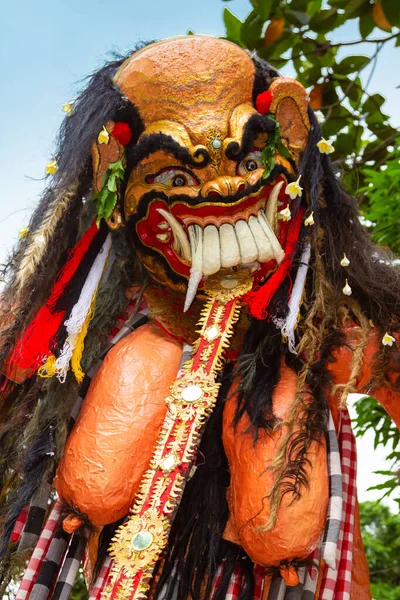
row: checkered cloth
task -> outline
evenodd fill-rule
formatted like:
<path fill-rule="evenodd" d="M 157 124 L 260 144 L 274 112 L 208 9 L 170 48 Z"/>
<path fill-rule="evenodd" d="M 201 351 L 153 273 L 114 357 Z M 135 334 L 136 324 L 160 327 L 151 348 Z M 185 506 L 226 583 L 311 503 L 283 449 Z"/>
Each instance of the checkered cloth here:
<path fill-rule="evenodd" d="M 106 556 L 101 567 L 99 574 L 95 582 L 90 591 L 89 600 L 100 600 L 101 594 L 104 588 L 109 574 L 112 567 L 113 562 L 112 557 Z"/>
<path fill-rule="evenodd" d="M 30 595 L 45 557 L 60 521 L 62 510 L 62 502 L 58 500 L 55 504 L 43 529 L 32 555 L 15 598 L 15 600 L 26 600 Z"/>
<path fill-rule="evenodd" d="M 70 542 L 72 536 L 64 531 L 62 525 L 62 517 L 61 517 L 55 531 L 37 576 L 29 597 L 30 600 L 45 600 L 49 597 L 54 586 L 57 581 L 60 568 L 63 563 L 68 551 Z"/>
<path fill-rule="evenodd" d="M 11 537 L 11 542 L 16 543 L 20 540 L 23 529 L 24 529 L 28 514 L 29 506 L 30 505 L 28 505 L 23 508 L 15 523 L 13 531 Z"/>
<path fill-rule="evenodd" d="M 341 464 L 341 459 L 337 436 L 331 412 L 329 416 L 328 430 L 326 438 L 327 442 L 327 455 L 329 479 L 329 502 L 328 507 L 327 520 L 321 546 L 321 556 L 325 563 L 331 568 L 335 568 L 336 564 L 336 554 L 342 518 L 343 496 L 343 488 Z"/>
<path fill-rule="evenodd" d="M 242 589 L 242 570 L 239 562 L 235 568 L 230 579 L 225 599 L 228 600 L 237 600 Z M 262 598 L 265 580 L 264 573 L 264 568 L 259 565 L 254 565 L 253 571 L 254 583 L 254 598 Z M 224 564 L 221 564 L 218 568 L 214 578 L 213 587 L 211 593 L 211 598 L 213 598 L 221 583 L 223 578 Z"/>
<path fill-rule="evenodd" d="M 71 591 L 75 581 L 78 570 L 82 560 L 84 550 L 87 543 L 87 536 L 86 532 L 76 532 L 73 536 L 64 562 L 60 573 L 52 596 L 52 600 L 68 600 Z"/>
<path fill-rule="evenodd" d="M 46 514 L 49 507 L 49 497 L 51 489 L 51 484 L 46 484 L 40 488 L 32 498 L 29 509 L 26 514 L 26 518 L 23 530 L 20 538 L 18 547 L 19 551 L 34 547 L 41 533 Z"/>
<path fill-rule="evenodd" d="M 357 501 L 356 478 L 357 463 L 355 438 L 352 431 L 350 418 L 347 410 L 342 410 L 339 433 L 339 440 L 343 485 L 343 508 L 336 563 L 336 571 L 325 566 L 319 600 L 350 600 L 352 568 L 354 528 L 356 503 Z"/>
<path fill-rule="evenodd" d="M 16 600 L 36 600 L 47 599 L 53 586 L 58 579 L 54 592 L 63 600 L 68 597 L 71 588 L 86 544 L 86 539 L 75 534 L 71 542 L 71 536 L 65 533 L 60 522 L 62 506 L 61 502 L 57 501 L 44 528 L 42 529 L 45 514 L 48 507 L 51 484 L 38 491 L 32 500 L 26 518 L 21 514 L 20 523 L 25 522 L 22 534 L 17 529 L 16 533 L 20 538 L 19 549 L 24 549 L 36 545 L 31 558 L 20 585 Z M 92 379 L 99 368 L 109 350 L 127 335 L 148 321 L 148 311 L 145 301 L 142 301 L 137 312 L 133 314 L 138 300 L 133 297 L 128 306 L 126 312 L 127 317 L 124 322 L 121 318 L 112 332 L 112 338 L 108 340 L 106 347 L 100 357 L 88 371 L 80 388 L 80 392 L 70 416 L 68 427 L 69 431 L 72 429 Z"/>

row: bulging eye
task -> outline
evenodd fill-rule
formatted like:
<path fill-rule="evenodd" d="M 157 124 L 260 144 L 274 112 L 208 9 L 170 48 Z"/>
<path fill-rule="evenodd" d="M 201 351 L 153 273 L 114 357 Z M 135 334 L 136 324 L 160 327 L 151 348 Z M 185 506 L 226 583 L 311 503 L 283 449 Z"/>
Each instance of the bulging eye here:
<path fill-rule="evenodd" d="M 256 150 L 251 152 L 239 163 L 238 170 L 238 175 L 245 176 L 253 171 L 263 167 L 261 152 Z"/>
<path fill-rule="evenodd" d="M 155 175 L 151 175 L 146 177 L 146 182 L 151 184 L 155 183 L 164 185 L 170 187 L 180 187 L 195 186 L 200 184 L 199 180 L 192 174 L 184 169 L 180 168 L 166 168 L 161 171 Z"/>

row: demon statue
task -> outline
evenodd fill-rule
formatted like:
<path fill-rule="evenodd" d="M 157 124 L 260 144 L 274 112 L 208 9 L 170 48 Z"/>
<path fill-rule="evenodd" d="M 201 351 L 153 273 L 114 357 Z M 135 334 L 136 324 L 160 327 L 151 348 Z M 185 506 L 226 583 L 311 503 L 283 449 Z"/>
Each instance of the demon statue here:
<path fill-rule="evenodd" d="M 357 456 L 345 399 L 354 391 L 371 393 L 395 420 L 400 418 L 399 379 L 399 277 L 388 256 L 372 244 L 358 221 L 356 201 L 343 190 L 330 162 L 331 143 L 323 138 L 302 86 L 230 42 L 205 36 L 187 36 L 146 45 L 96 72 L 75 102 L 67 104 L 57 152 L 47 166 L 48 186 L 9 263 L 1 302 L 0 351 L 2 366 L 0 417 L 1 454 L 2 590 L 26 567 L 16 595 L 17 600 L 67 599 L 81 561 L 91 599 L 238 600 L 365 600 L 370 598 L 367 567 L 361 541 L 355 480 Z"/>

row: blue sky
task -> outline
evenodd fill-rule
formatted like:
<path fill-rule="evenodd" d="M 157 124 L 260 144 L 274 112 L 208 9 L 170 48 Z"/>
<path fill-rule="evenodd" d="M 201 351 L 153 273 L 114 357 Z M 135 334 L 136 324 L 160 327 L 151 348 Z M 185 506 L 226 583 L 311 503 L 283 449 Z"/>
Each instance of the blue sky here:
<path fill-rule="evenodd" d="M 131 48 L 140 40 L 149 40 L 185 34 L 189 28 L 197 32 L 216 36 L 223 35 L 222 9 L 225 5 L 242 19 L 249 11 L 251 3 L 247 0 L 233 0 L 225 4 L 220 0 L 108 0 L 34 0 L 8 2 L 2 8 L 2 34 L 0 38 L 0 75 L 2 84 L 0 102 L 2 116 L 0 153 L 1 177 L 0 212 L 0 263 L 14 243 L 18 232 L 25 225 L 43 186 L 42 178 L 47 161 L 51 158 L 53 141 L 63 116 L 61 106 L 76 95 L 77 83 L 85 76 L 100 66 L 111 50 L 124 52 Z M 393 125 L 400 125 L 400 96 L 398 71 L 399 49 L 394 55 L 394 42 L 382 51 L 378 68 L 371 80 L 369 92 L 377 91 L 390 98 L 384 108 L 392 116 Z M 362 491 L 378 480 L 370 477 L 371 470 L 383 468 L 382 452 L 373 451 L 372 439 L 360 443 L 359 455 L 361 499 L 371 498 L 372 494 Z M 347 41 L 360 38 L 353 20 L 336 32 L 334 40 Z M 364 44 L 351 49 L 355 53 L 364 52 L 369 55 L 373 49 L 372 45 Z M 384 36 L 383 32 L 375 30 L 376 37 Z M 341 55 L 351 53 L 342 49 Z"/>

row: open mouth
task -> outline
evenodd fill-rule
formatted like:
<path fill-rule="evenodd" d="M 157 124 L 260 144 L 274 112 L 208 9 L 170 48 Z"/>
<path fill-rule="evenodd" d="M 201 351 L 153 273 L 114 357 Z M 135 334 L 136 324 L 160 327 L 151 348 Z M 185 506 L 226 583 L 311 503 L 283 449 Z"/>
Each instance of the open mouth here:
<path fill-rule="evenodd" d="M 201 281 L 223 269 L 237 267 L 255 270 L 262 264 L 274 260 L 279 264 L 285 255 L 277 236 L 279 200 L 284 182 L 280 180 L 273 186 L 268 186 L 232 204 L 227 203 L 209 202 L 193 206 L 179 201 L 168 206 L 162 201 L 152 202 L 147 218 L 139 223 L 137 229 L 138 235 L 145 244 L 158 250 L 166 256 L 172 267 L 189 279 L 184 311 L 188 309 L 193 301 Z M 177 259 L 181 268 L 177 269 Z"/>

